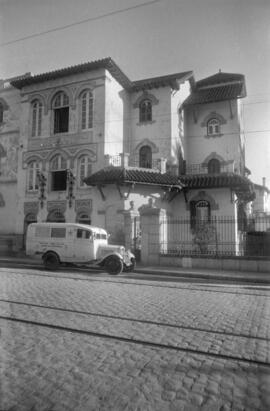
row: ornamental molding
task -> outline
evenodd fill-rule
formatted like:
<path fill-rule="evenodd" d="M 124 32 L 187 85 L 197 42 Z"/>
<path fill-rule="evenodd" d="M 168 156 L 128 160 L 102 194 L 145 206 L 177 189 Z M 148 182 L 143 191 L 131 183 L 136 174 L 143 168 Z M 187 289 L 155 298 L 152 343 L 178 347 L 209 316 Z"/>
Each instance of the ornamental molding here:
<path fill-rule="evenodd" d="M 76 89 L 74 95 L 75 103 L 76 105 L 76 102 L 79 98 L 81 93 L 86 90 L 88 90 L 92 92 L 93 94 L 93 92 L 96 87 L 96 82 L 92 81 L 94 82 L 87 82 L 82 84 Z"/>
<path fill-rule="evenodd" d="M 152 142 L 148 139 L 146 138 L 143 140 L 135 147 L 134 152 L 139 152 L 140 149 L 144 146 L 150 146 L 152 150 L 152 153 L 158 153 L 159 151 L 158 147 Z"/>
<path fill-rule="evenodd" d="M 31 213 L 36 214 L 38 213 L 39 207 L 38 202 L 36 201 L 32 201 L 34 202 L 25 202 L 24 205 L 24 214 L 26 215 Z"/>
<path fill-rule="evenodd" d="M 49 212 L 54 211 L 58 211 L 62 213 L 62 214 L 65 213 L 65 212 L 67 208 L 67 202 L 65 201 L 47 201 L 47 211 Z"/>
<path fill-rule="evenodd" d="M 227 121 L 222 115 L 217 113 L 214 111 L 213 111 L 206 116 L 201 124 L 201 127 L 206 127 L 209 120 L 214 119 L 214 118 L 218 120 L 219 120 L 220 124 L 226 124 L 227 122 Z M 215 136 L 214 134 L 213 136 Z"/>
<path fill-rule="evenodd" d="M 80 212 L 84 211 L 88 213 L 91 212 L 92 208 L 92 199 L 84 199 L 80 200 L 75 200 L 75 210 L 76 212 Z"/>
<path fill-rule="evenodd" d="M 76 107 L 74 97 L 70 89 L 70 87 L 63 86 L 59 86 L 51 91 L 48 96 L 47 101 L 47 109 L 53 109 L 52 106 L 53 100 L 57 93 L 58 94 L 59 92 L 63 92 L 68 95 L 69 101 L 69 107 L 70 107 L 74 110 Z M 48 112 L 44 113 L 47 114 L 47 113 Z"/>
<path fill-rule="evenodd" d="M 226 165 L 234 161 L 225 161 L 222 156 L 219 155 L 215 152 L 213 152 L 209 154 L 205 159 L 202 164 L 202 165 L 206 167 L 207 166 L 209 161 L 213 159 L 215 159 L 219 161 L 221 165 Z"/>
<path fill-rule="evenodd" d="M 1 192 L 0 194 L 0 207 L 5 207 L 5 201 L 3 196 Z"/>
<path fill-rule="evenodd" d="M 0 97 L 0 103 L 3 107 L 3 111 L 5 111 L 9 109 L 9 106 L 4 98 Z"/>
<path fill-rule="evenodd" d="M 142 101 L 146 100 L 146 99 L 151 101 L 152 105 L 156 105 L 159 104 L 159 100 L 152 94 L 147 91 L 143 91 L 142 95 L 139 96 L 133 105 L 133 108 L 138 108 L 140 105 Z"/>
<path fill-rule="evenodd" d="M 27 146 L 28 150 L 41 150 L 52 149 L 58 147 L 64 147 L 66 148 L 70 146 L 77 147 L 84 144 L 93 144 L 93 130 L 90 130 L 86 132 L 81 132 L 72 134 L 72 135 L 68 134 L 64 134 L 45 138 L 29 138 Z"/>
<path fill-rule="evenodd" d="M 3 146 L 0 144 L 0 159 L 2 157 L 6 157 L 7 155 L 7 153 Z"/>
<path fill-rule="evenodd" d="M 44 108 L 44 112 L 47 113 L 48 110 L 47 103 L 45 96 L 39 93 L 36 93 L 32 95 L 29 95 L 28 99 L 30 104 L 31 104 L 36 100 L 37 100 L 41 101 Z"/>
<path fill-rule="evenodd" d="M 218 210 L 219 208 L 219 204 L 215 202 L 214 198 L 208 194 L 204 191 L 200 191 L 193 197 L 192 197 L 186 205 L 186 209 L 189 210 L 190 210 L 190 204 L 191 202 L 195 202 L 202 201 L 202 200 L 206 201 L 210 204 L 211 210 Z"/>

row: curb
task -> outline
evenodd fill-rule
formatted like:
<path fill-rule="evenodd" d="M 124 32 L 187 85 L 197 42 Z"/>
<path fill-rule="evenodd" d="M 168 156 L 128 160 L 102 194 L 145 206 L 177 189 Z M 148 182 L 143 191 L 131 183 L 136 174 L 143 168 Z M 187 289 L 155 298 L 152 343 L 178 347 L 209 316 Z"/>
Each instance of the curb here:
<path fill-rule="evenodd" d="M 266 272 L 265 275 L 269 277 L 269 278 L 263 278 L 262 276 L 255 273 L 252 277 L 250 276 L 239 275 L 235 275 L 227 273 L 219 274 L 215 272 L 211 273 L 199 272 L 193 272 L 179 271 L 168 269 L 167 267 L 163 269 L 157 268 L 150 268 L 139 266 L 137 266 L 134 271 L 134 273 L 141 274 L 156 275 L 166 277 L 173 277 L 189 279 L 193 278 L 194 279 L 217 280 L 222 281 L 238 282 L 245 283 L 270 284 L 270 278 Z M 27 268 L 37 266 L 43 267 L 40 261 L 33 259 L 28 259 L 13 257 L 0 257 L 0 266 L 4 263 L 18 265 L 23 265 Z"/>
<path fill-rule="evenodd" d="M 251 283 L 270 284 L 270 275 L 268 280 L 266 279 L 255 276 L 251 277 L 238 276 L 234 276 L 229 274 L 220 275 L 216 273 L 211 274 L 201 273 L 203 272 L 193 273 L 181 272 L 171 271 L 153 270 L 145 268 L 134 269 L 135 273 L 141 274 L 158 275 L 166 277 L 167 276 L 190 279 L 191 278 L 210 280 L 215 280 L 235 282 Z"/>

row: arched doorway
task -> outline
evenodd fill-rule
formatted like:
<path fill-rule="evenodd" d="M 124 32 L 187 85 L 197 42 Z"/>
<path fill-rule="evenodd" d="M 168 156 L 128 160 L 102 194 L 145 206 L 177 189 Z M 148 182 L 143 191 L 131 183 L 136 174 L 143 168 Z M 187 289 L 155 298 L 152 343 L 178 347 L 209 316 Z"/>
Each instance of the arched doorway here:
<path fill-rule="evenodd" d="M 50 212 L 47 217 L 47 222 L 65 222 L 65 218 L 63 214 L 60 210 L 56 209 L 51 211 Z"/>
<path fill-rule="evenodd" d="M 140 151 L 139 152 L 139 167 L 146 168 L 152 168 L 152 151 L 150 146 L 144 145 L 146 146 L 141 147 Z"/>

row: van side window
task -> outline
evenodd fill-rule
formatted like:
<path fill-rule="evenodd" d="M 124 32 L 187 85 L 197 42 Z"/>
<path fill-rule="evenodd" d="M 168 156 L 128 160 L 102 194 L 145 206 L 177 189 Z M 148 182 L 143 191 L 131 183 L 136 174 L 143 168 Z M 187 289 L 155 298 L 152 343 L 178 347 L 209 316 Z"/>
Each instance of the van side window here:
<path fill-rule="evenodd" d="M 88 230 L 78 229 L 77 232 L 77 238 L 89 239 L 90 238 L 92 233 L 90 233 L 92 232 Z"/>
<path fill-rule="evenodd" d="M 35 237 L 38 237 L 45 238 L 50 236 L 50 227 L 38 226 L 36 226 L 35 229 Z"/>
<path fill-rule="evenodd" d="M 51 237 L 54 238 L 65 238 L 66 234 L 66 229 L 61 227 L 52 227 L 51 233 Z"/>

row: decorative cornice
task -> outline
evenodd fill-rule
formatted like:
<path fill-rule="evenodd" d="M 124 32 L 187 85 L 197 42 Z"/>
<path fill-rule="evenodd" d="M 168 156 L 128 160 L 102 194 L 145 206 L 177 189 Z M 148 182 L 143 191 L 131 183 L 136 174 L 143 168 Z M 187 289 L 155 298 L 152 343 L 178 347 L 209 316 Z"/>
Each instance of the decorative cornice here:
<path fill-rule="evenodd" d="M 65 201 L 47 201 L 47 211 L 50 212 L 58 210 L 62 213 L 66 213 L 65 212 L 67 208 L 67 202 Z"/>
<path fill-rule="evenodd" d="M 142 102 L 142 101 L 146 100 L 150 100 L 152 104 L 152 105 L 156 105 L 160 102 L 159 101 L 153 94 L 148 93 L 148 91 L 144 90 L 146 91 L 143 91 L 142 95 L 139 96 L 133 105 L 133 108 L 138 108 Z"/>
<path fill-rule="evenodd" d="M 201 127 L 206 127 L 209 120 L 210 120 L 214 118 L 218 120 L 219 120 L 220 124 L 226 124 L 227 122 L 227 121 L 222 115 L 217 113 L 214 111 L 213 111 L 206 116 L 201 124 Z"/>
<path fill-rule="evenodd" d="M 26 215 L 30 213 L 37 214 L 39 209 L 39 205 L 37 201 L 34 201 L 30 202 L 25 202 L 24 205 L 24 214 Z"/>
<path fill-rule="evenodd" d="M 218 210 L 219 208 L 219 204 L 215 202 L 214 198 L 208 194 L 204 191 L 200 191 L 199 193 L 190 199 L 188 203 L 186 205 L 186 209 L 189 210 L 191 201 L 196 202 L 203 200 L 208 202 L 210 204 L 211 210 Z"/>
<path fill-rule="evenodd" d="M 152 153 L 158 153 L 159 151 L 158 147 L 152 142 L 148 139 L 146 138 L 140 142 L 134 149 L 134 152 L 137 153 L 138 153 L 140 149 L 144 146 L 150 146 L 152 150 Z"/>

